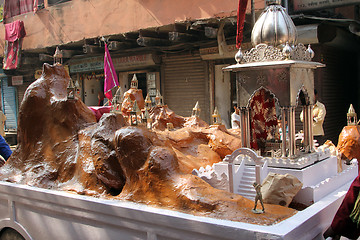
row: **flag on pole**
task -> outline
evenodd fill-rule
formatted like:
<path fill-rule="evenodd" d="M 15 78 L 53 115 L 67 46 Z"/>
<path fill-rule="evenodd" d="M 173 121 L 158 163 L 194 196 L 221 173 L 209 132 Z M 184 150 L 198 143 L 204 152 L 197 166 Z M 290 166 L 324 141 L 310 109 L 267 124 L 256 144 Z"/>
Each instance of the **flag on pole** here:
<path fill-rule="evenodd" d="M 245 17 L 247 5 L 248 0 L 239 0 L 239 3 L 237 13 L 237 31 L 236 42 L 236 46 L 238 49 L 242 46 L 241 45 L 243 38 L 243 31 L 245 19 Z"/>
<path fill-rule="evenodd" d="M 107 99 L 108 99 L 111 101 L 113 97 L 111 92 L 112 88 L 119 85 L 118 83 L 118 79 L 113 65 L 109 51 L 106 43 L 105 42 L 105 47 L 104 66 L 104 77 L 105 75 L 104 84 L 104 93 Z"/>

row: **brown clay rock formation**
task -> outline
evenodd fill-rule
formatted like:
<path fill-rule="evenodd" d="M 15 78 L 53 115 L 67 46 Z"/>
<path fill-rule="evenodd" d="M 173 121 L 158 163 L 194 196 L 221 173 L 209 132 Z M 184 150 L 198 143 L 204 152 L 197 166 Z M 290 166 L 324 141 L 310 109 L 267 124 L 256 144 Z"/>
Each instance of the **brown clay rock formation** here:
<path fill-rule="evenodd" d="M 170 109 L 169 109 L 167 105 L 163 105 L 165 106 L 156 106 L 151 109 L 149 113 L 152 120 L 152 127 L 155 129 L 163 131 L 167 128 L 167 123 L 172 123 L 175 129 L 176 128 L 181 128 L 183 127 L 185 122 L 186 122 L 185 118 L 182 117 L 176 114 Z"/>
<path fill-rule="evenodd" d="M 209 125 L 204 121 L 198 117 L 196 116 L 191 116 L 193 117 L 189 117 L 185 118 L 184 128 L 185 127 L 194 127 L 192 128 L 201 127 L 209 127 Z"/>
<path fill-rule="evenodd" d="M 123 98 L 124 96 L 124 99 L 122 105 L 121 110 L 124 114 L 128 114 L 128 112 L 132 110 L 133 104 L 133 103 L 136 99 L 139 109 L 143 109 L 145 105 L 144 99 L 143 97 L 142 90 L 140 89 L 131 88 L 125 92 Z M 132 102 L 132 103 L 127 100 L 129 98 L 130 98 Z"/>
<path fill-rule="evenodd" d="M 79 99 L 67 100 L 67 88 L 70 77 L 61 66 L 51 66 L 45 63 L 42 76 L 36 81 L 30 85 L 26 92 L 20 108 L 18 132 L 18 147 L 14 152 L 8 162 L 1 170 L 0 175 L 5 179 L 31 185 L 43 186 L 45 187 L 52 184 L 58 177 L 58 170 L 62 168 L 67 168 L 66 159 L 71 159 L 76 148 L 75 142 L 72 139 L 77 132 L 88 125 L 96 122 L 93 114 Z"/>
<path fill-rule="evenodd" d="M 155 144 L 159 142 L 156 135 L 144 129 L 132 127 L 127 127 L 117 130 L 115 140 L 118 157 L 126 178 L 126 182 L 122 191 L 116 198 L 124 199 L 128 200 L 177 210 L 198 215 L 213 217 L 266 225 L 275 223 L 293 215 L 297 211 L 274 205 L 266 205 L 266 214 L 257 215 L 251 212 L 254 202 L 238 195 L 221 190 L 215 189 L 201 179 L 191 174 L 185 174 L 180 171 L 177 157 L 175 153 L 169 148 Z M 137 146 L 135 149 L 128 146 Z"/>
<path fill-rule="evenodd" d="M 44 188 L 63 189 L 94 195 L 104 192 L 121 191 L 124 181 L 123 175 L 115 154 L 113 142 L 114 132 L 119 128 L 126 125 L 125 121 L 121 115 L 106 114 L 97 124 L 93 113 L 78 99 L 67 99 L 67 86 L 70 78 L 61 65 L 51 66 L 45 63 L 42 77 L 29 86 L 26 92 L 20 108 L 18 132 L 18 146 L 4 166 L 0 170 L 0 179 Z"/>
<path fill-rule="evenodd" d="M 166 146 L 171 147 L 175 153 L 176 153 L 180 170 L 184 173 L 191 173 L 193 169 L 198 169 L 207 165 L 211 165 L 221 161 L 220 156 L 208 145 L 209 141 L 209 137 L 206 132 L 198 131 L 193 131 L 196 129 L 190 128 L 181 128 L 174 131 L 158 131 L 156 132 L 159 138 L 165 142 Z"/>
<path fill-rule="evenodd" d="M 230 154 L 241 146 L 241 141 L 239 135 L 234 135 L 229 132 L 222 126 L 212 126 L 209 128 L 196 128 L 186 127 L 171 131 L 156 131 L 158 137 L 164 141 L 168 147 L 172 148 L 176 154 L 179 162 L 180 170 L 185 173 L 191 173 L 193 169 L 198 169 L 207 165 L 213 165 L 213 164 L 221 161 L 226 155 Z"/>
<path fill-rule="evenodd" d="M 170 121 L 180 128 L 174 131 L 150 131 L 141 127 L 129 127 L 123 116 L 112 113 L 104 114 L 98 124 L 93 113 L 78 99 L 67 99 L 66 87 L 70 79 L 61 65 L 52 66 L 45 64 L 42 77 L 32 84 L 26 92 L 20 108 L 18 132 L 19 146 L 0 170 L 0 180 L 8 181 L 50 189 L 73 191 L 77 193 L 110 198 L 123 199 L 172 209 L 194 214 L 261 224 L 271 224 L 291 216 L 296 211 L 278 206 L 267 205 L 265 214 L 259 216 L 252 213 L 253 202 L 235 194 L 213 188 L 198 177 L 188 174 L 193 169 L 220 161 L 224 155 L 230 153 L 240 145 L 240 138 L 222 127 L 207 127 L 198 119 L 191 119 L 191 127 L 182 128 L 187 119 L 175 115 L 168 107 L 155 108 L 153 115 L 161 127 Z"/>
<path fill-rule="evenodd" d="M 343 159 L 347 159 L 351 160 L 355 158 L 359 161 L 360 157 L 360 128 L 359 124 L 354 126 L 345 126 L 339 135 L 337 148 L 338 150 L 341 154 Z M 360 170 L 360 165 L 359 168 Z"/>

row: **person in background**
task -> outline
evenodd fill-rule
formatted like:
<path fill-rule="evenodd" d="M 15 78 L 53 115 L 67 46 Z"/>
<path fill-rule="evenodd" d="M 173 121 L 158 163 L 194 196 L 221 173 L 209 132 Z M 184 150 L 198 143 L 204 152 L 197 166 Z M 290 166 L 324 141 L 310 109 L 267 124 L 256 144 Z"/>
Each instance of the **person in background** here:
<path fill-rule="evenodd" d="M 326 110 L 325 105 L 317 100 L 318 94 L 317 96 L 317 91 L 315 88 L 314 93 L 314 97 L 315 103 L 313 107 L 313 125 L 312 123 L 313 129 L 313 134 L 314 138 L 318 143 L 320 147 L 325 142 L 323 124 L 325 118 L 326 112 Z M 303 110 L 300 115 L 300 119 L 302 123 L 303 121 Z"/>
<path fill-rule="evenodd" d="M 234 111 L 231 116 L 231 123 L 232 129 L 239 129 L 240 127 L 240 118 L 239 111 L 240 113 L 239 108 L 238 110 L 236 103 L 234 106 Z"/>
<path fill-rule="evenodd" d="M 11 155 L 12 153 L 12 149 L 11 151 L 10 147 L 6 141 L 1 135 L 0 138 L 0 167 L 5 164 L 5 163 Z"/>
<path fill-rule="evenodd" d="M 5 125 L 6 117 L 2 110 L 0 108 L 0 135 L 4 137 L 5 137 L 5 128 L 4 130 Z"/>
<path fill-rule="evenodd" d="M 98 97 L 99 103 L 98 101 L 98 106 L 103 106 L 104 104 L 104 100 L 105 96 L 103 92 L 99 91 L 98 93 Z"/>

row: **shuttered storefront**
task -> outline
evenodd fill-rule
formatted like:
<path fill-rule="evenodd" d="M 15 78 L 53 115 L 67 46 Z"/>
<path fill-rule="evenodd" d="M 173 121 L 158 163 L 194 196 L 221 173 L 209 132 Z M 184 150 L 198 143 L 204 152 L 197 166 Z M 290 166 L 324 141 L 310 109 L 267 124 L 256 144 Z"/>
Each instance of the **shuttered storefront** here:
<path fill-rule="evenodd" d="M 8 86 L 8 79 L 8 77 L 1 78 L 1 86 L 2 104 L 2 108 L 5 115 L 6 115 L 5 130 L 10 131 L 8 130 L 13 131 L 17 130 L 17 99 L 16 88 L 12 86 Z"/>
<path fill-rule="evenodd" d="M 315 88 L 318 90 L 320 101 L 324 103 L 327 111 L 324 123 L 324 129 L 326 138 L 331 140 L 335 144 L 337 145 L 338 137 L 343 127 L 347 125 L 346 114 L 350 104 L 353 104 L 356 112 L 359 113 L 359 106 L 357 106 L 358 92 L 357 73 L 358 69 L 357 58 L 357 54 L 356 54 L 336 48 L 323 45 L 321 49 L 321 59 L 317 59 L 317 61 L 321 61 L 326 64 L 326 67 L 320 70 L 318 81 L 315 82 Z"/>
<path fill-rule="evenodd" d="M 360 106 L 357 106 L 358 100 L 357 93 L 358 89 L 357 76 L 357 55 L 341 50 L 337 48 L 324 45 L 311 45 L 315 52 L 315 57 L 312 61 L 324 63 L 326 67 L 315 70 L 314 81 L 314 86 L 318 93 L 318 100 L 324 104 L 327 112 L 325 117 L 324 126 L 323 124 L 326 139 L 331 140 L 336 146 L 338 141 L 338 137 L 342 129 L 347 123 L 346 114 L 350 104 L 352 103 L 357 113 Z M 302 130 L 303 126 L 299 119 L 299 116 L 302 109 L 299 105 L 296 109 L 296 131 Z"/>
<path fill-rule="evenodd" d="M 26 90 L 31 83 L 32 82 L 24 82 L 24 84 L 19 86 L 17 86 L 18 100 L 19 106 L 19 110 L 20 108 L 20 106 L 23 99 L 24 95 L 26 91 Z"/>
<path fill-rule="evenodd" d="M 163 56 L 162 74 L 163 88 L 164 103 L 177 114 L 186 117 L 191 116 L 192 110 L 198 100 L 201 111 L 200 118 L 209 123 L 210 115 L 208 82 L 206 78 L 206 62 L 201 60 L 199 53 L 186 53 L 188 54 L 174 55 L 167 55 Z"/>

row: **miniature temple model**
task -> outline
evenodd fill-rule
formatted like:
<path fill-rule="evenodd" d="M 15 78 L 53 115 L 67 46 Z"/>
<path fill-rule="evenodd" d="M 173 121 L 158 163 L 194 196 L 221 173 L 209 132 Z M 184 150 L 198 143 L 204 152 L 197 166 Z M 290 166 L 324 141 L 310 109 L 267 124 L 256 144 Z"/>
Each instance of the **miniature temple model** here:
<path fill-rule="evenodd" d="M 255 47 L 244 54 L 237 54 L 237 59 L 238 64 L 226 67 L 224 71 L 232 71 L 237 73 L 237 98 L 240 109 L 242 136 L 242 141 L 243 147 L 251 147 L 252 136 L 251 129 L 256 127 L 251 116 L 255 112 L 250 107 L 252 101 L 257 101 L 261 104 L 269 97 L 274 99 L 280 107 L 282 126 L 282 139 L 286 139 L 286 129 L 288 129 L 289 135 L 289 141 L 283 141 L 281 145 L 282 152 L 282 156 L 294 159 L 299 156 L 299 152 L 296 147 L 295 138 L 295 108 L 300 101 L 305 112 L 304 129 L 304 148 L 310 152 L 314 151 L 311 122 L 312 116 L 311 108 L 314 103 L 313 85 L 314 87 L 314 69 L 325 66 L 323 64 L 310 61 L 314 54 L 310 47 L 306 48 L 302 43 L 295 45 L 296 37 L 296 30 L 295 26 L 283 7 L 276 1 L 268 1 L 268 6 L 256 22 L 252 32 L 252 42 Z M 256 93 L 262 89 L 269 93 L 264 99 L 256 99 Z M 269 20 L 276 19 L 282 19 L 271 25 L 267 24 Z M 275 106 L 267 106 L 263 104 L 265 108 L 275 108 Z M 303 97 L 299 102 L 299 96 Z"/>
<path fill-rule="evenodd" d="M 56 50 L 54 56 L 53 54 L 54 64 L 57 63 L 62 64 L 63 62 L 63 54 L 61 50 L 60 50 L 58 46 L 57 45 Z"/>
<path fill-rule="evenodd" d="M 347 114 L 347 124 L 348 126 L 352 126 L 357 125 L 357 115 L 354 108 L 352 104 L 351 103 Z"/>
<path fill-rule="evenodd" d="M 212 115 L 213 123 L 213 125 L 221 125 L 222 123 L 221 121 L 221 117 L 218 111 L 218 110 L 216 106 Z"/>
<path fill-rule="evenodd" d="M 138 89 L 138 81 L 136 75 L 137 74 L 134 74 L 132 79 L 131 82 L 131 88 L 136 89 Z"/>
<path fill-rule="evenodd" d="M 199 106 L 199 102 L 197 101 L 192 111 L 192 116 L 199 117 L 200 117 L 200 114 L 201 110 Z"/>
<path fill-rule="evenodd" d="M 297 35 L 295 26 L 278 0 L 267 0 L 267 6 L 254 25 L 251 41 L 254 47 L 245 53 L 239 50 L 235 57 L 237 64 L 225 67 L 223 71 L 231 71 L 236 73 L 237 103 L 240 110 L 241 148 L 226 156 L 223 161 L 212 166 L 218 177 L 225 173 L 228 177 L 230 191 L 252 199 L 257 198 L 257 194 L 249 180 L 261 184 L 268 173 L 285 174 L 291 174 L 301 181 L 303 186 L 299 193 L 295 197 L 296 201 L 308 205 L 335 190 L 337 184 L 344 183 L 356 174 L 355 166 L 351 166 L 343 173 L 338 173 L 336 156 L 331 156 L 329 148 L 324 147 L 315 149 L 312 130 L 312 108 L 315 103 L 314 88 L 314 69 L 326 66 L 321 63 L 310 61 L 314 57 L 314 53 L 310 46 L 306 47 L 301 43 L 296 44 Z M 295 110 L 297 106 L 301 106 L 304 114 L 303 129 L 303 138 L 301 142 L 297 142 L 295 126 L 296 119 Z M 348 122 L 354 122 L 354 115 L 349 109 Z"/>
<path fill-rule="evenodd" d="M 76 91 L 76 87 L 74 81 L 71 79 L 70 78 L 69 84 L 67 88 L 67 99 L 74 99 L 75 97 Z"/>
<path fill-rule="evenodd" d="M 158 89 L 155 97 L 155 102 L 157 106 L 161 106 L 164 105 L 163 100 L 163 99 L 162 95 L 161 95 L 159 90 Z"/>

